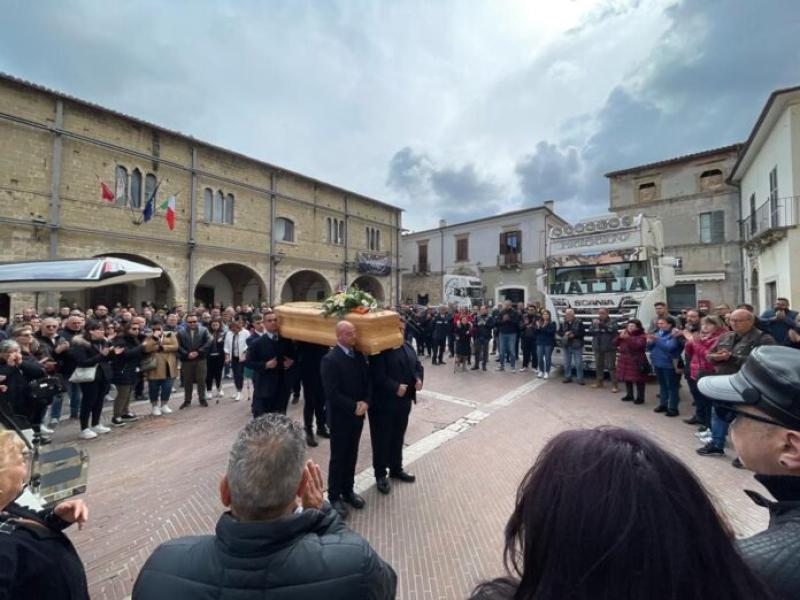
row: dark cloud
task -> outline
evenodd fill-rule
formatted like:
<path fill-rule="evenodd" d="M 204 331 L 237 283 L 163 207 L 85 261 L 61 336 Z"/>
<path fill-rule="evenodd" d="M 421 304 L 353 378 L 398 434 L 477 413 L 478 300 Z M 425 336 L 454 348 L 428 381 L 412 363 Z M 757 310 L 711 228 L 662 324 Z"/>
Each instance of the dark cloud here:
<path fill-rule="evenodd" d="M 521 191 L 526 200 L 531 200 L 535 204 L 551 199 L 557 198 L 561 199 L 573 197 L 581 187 L 581 165 L 577 149 L 571 146 L 562 151 L 556 145 L 543 141 L 537 144 L 533 153 L 520 160 L 516 165 L 515 172 L 519 178 Z"/>
<path fill-rule="evenodd" d="M 427 222 L 424 226 L 433 226 L 440 218 L 451 222 L 457 222 L 495 214 L 501 210 L 502 188 L 480 175 L 473 164 L 440 167 L 425 153 L 417 152 L 408 146 L 395 153 L 389 163 L 387 186 L 404 196 L 409 210 L 417 213 L 417 222 Z M 424 215 L 424 219 L 418 218 Z"/>

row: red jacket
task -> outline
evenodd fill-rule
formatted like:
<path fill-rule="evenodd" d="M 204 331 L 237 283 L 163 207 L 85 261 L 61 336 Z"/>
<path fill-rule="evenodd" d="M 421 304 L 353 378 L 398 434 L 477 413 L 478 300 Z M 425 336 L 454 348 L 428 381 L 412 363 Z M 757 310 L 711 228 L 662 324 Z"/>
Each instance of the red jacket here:
<path fill-rule="evenodd" d="M 717 329 L 714 333 L 707 335 L 700 333 L 694 334 L 693 340 L 686 343 L 684 349 L 686 361 L 690 364 L 689 374 L 692 379 L 697 380 L 700 373 L 707 374 L 715 374 L 715 365 L 706 356 L 711 347 L 716 343 L 718 339 L 726 330 L 724 329 Z"/>

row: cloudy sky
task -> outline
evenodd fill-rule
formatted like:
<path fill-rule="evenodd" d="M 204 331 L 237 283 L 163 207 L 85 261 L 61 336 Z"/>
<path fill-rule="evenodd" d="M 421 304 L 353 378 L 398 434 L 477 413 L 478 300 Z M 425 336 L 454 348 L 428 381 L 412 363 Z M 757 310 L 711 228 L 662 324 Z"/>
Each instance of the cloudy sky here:
<path fill-rule="evenodd" d="M 0 44 L 0 70 L 406 208 L 404 224 L 413 230 L 433 227 L 442 218 L 455 222 L 555 200 L 557 212 L 570 219 L 605 212 L 609 198 L 604 172 L 745 140 L 770 90 L 800 83 L 800 4 L 795 0 L 432 0 L 200 1 L 0 0 L 3 28 Z"/>

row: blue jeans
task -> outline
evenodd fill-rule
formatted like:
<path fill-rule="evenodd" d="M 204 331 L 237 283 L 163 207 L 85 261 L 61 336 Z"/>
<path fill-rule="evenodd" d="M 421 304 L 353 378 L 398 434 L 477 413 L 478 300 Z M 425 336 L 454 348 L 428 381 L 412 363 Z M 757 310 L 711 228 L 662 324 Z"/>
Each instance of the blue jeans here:
<path fill-rule="evenodd" d="M 537 344 L 537 354 L 538 370 L 545 373 L 549 373 L 552 365 L 552 354 L 555 347 L 551 344 Z"/>
<path fill-rule="evenodd" d="M 513 333 L 500 333 L 499 337 L 500 347 L 500 367 L 503 367 L 506 360 L 510 363 L 511 369 L 515 369 L 516 359 L 516 344 L 517 334 Z"/>
<path fill-rule="evenodd" d="M 166 378 L 159 380 L 148 380 L 148 393 L 150 401 L 154 405 L 158 404 L 160 394 L 160 400 L 162 404 L 167 404 L 169 400 L 172 389 L 172 378 Z"/>
<path fill-rule="evenodd" d="M 81 396 L 81 391 L 80 384 L 67 382 L 67 391 L 63 394 L 56 396 L 53 401 L 50 408 L 50 419 L 61 419 L 62 405 L 66 395 L 69 397 L 70 412 L 70 417 L 78 418 L 80 414 Z"/>
<path fill-rule="evenodd" d="M 711 413 L 711 427 L 712 437 L 711 442 L 714 447 L 724 449 L 728 430 L 730 425 L 718 417 L 715 409 L 712 408 Z"/>
<path fill-rule="evenodd" d="M 678 410 L 678 383 L 675 371 L 671 368 L 655 367 L 656 376 L 660 387 L 660 398 L 659 405 L 667 408 L 671 410 Z"/>
<path fill-rule="evenodd" d="M 572 369 L 575 368 L 576 374 L 578 381 L 583 381 L 584 375 L 583 369 L 582 348 L 578 347 L 564 346 L 564 362 L 563 369 L 565 378 L 571 378 Z"/>

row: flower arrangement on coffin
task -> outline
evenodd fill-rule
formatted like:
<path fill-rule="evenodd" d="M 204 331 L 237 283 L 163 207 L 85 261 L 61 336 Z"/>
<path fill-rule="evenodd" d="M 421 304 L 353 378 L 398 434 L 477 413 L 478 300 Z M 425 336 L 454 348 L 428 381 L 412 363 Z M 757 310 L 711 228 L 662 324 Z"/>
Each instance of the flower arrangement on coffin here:
<path fill-rule="evenodd" d="M 347 291 L 337 293 L 325 300 L 322 305 L 322 315 L 328 317 L 335 315 L 340 319 L 345 317 L 348 313 L 353 312 L 360 314 L 365 314 L 378 308 L 378 304 L 375 298 L 368 293 L 355 287 L 351 287 Z"/>

